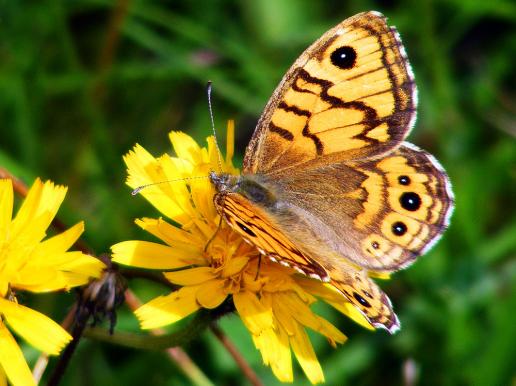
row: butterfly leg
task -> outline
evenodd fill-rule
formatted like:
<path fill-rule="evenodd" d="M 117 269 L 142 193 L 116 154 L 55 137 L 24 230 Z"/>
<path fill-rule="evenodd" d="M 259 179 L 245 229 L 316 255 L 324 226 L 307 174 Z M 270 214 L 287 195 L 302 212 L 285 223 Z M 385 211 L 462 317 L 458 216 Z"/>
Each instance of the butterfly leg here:
<path fill-rule="evenodd" d="M 219 218 L 219 221 L 216 230 L 212 236 L 211 237 L 206 244 L 204 248 L 204 252 L 207 252 L 207 250 L 210 244 L 215 238 L 221 227 L 222 223 L 222 214 Z"/>
<path fill-rule="evenodd" d="M 259 254 L 258 259 L 257 271 L 255 277 L 255 281 L 257 280 L 259 275 L 261 266 L 262 258 L 262 254 Z"/>

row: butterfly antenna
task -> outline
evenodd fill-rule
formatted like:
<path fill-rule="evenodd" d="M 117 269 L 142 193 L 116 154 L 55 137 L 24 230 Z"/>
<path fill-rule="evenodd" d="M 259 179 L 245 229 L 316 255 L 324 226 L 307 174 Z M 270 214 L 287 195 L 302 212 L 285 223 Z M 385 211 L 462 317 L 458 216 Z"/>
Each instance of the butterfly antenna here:
<path fill-rule="evenodd" d="M 222 167 L 221 152 L 218 142 L 215 128 L 214 119 L 211 100 L 212 82 L 208 80 L 207 87 L 207 93 L 209 112 L 211 123 L 215 144 L 217 150 L 218 162 L 219 170 L 222 171 Z M 188 177 L 176 179 L 160 181 L 158 182 L 141 185 L 134 189 L 131 193 L 133 196 L 138 194 L 144 189 L 153 186 L 177 181 L 196 180 L 194 179 L 208 178 L 208 176 L 197 176 L 195 177 Z"/>
<path fill-rule="evenodd" d="M 215 126 L 214 121 L 214 117 L 212 107 L 211 97 L 212 87 L 212 81 L 208 81 L 207 86 L 207 94 L 209 111 L 211 122 L 212 130 L 217 151 L 218 161 L 219 171 L 222 171 L 222 167 L 221 152 L 218 142 Z"/>
<path fill-rule="evenodd" d="M 133 196 L 138 194 L 144 189 L 148 187 L 172 182 L 183 181 L 199 179 L 205 179 L 209 177 L 207 176 L 197 176 L 193 177 L 189 177 L 174 179 L 161 181 L 147 184 L 139 186 L 132 191 L 131 193 Z"/>

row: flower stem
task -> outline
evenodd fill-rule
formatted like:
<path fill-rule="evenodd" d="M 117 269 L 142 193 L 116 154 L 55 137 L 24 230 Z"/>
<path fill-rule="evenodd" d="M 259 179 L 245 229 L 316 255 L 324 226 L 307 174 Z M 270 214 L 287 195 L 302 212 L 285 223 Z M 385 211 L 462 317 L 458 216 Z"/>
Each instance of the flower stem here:
<path fill-rule="evenodd" d="M 49 355 L 43 352 L 39 357 L 34 366 L 33 371 L 33 377 L 38 385 L 48 365 L 49 359 Z M 75 302 L 73 306 L 69 311 L 66 316 L 61 323 L 61 327 L 68 331 L 72 325 L 76 311 L 77 304 Z"/>
<path fill-rule="evenodd" d="M 59 359 L 57 364 L 47 383 L 47 386 L 57 386 L 61 380 L 70 361 L 74 353 L 83 334 L 84 330 L 86 326 L 87 318 L 86 320 L 78 321 L 75 324 L 72 330 L 72 334 L 73 340 L 67 345 Z"/>
<path fill-rule="evenodd" d="M 86 337 L 101 341 L 131 348 L 151 350 L 161 350 L 176 346 L 180 346 L 188 343 L 195 338 L 210 325 L 214 318 L 211 312 L 204 310 L 200 310 L 182 330 L 170 334 L 154 336 L 145 334 L 138 334 L 123 332 L 117 332 L 111 336 L 105 329 L 95 327 L 89 328 L 84 332 Z"/>
<path fill-rule="evenodd" d="M 201 386 L 214 386 L 203 372 L 181 347 L 171 347 L 166 349 L 166 351 L 169 357 L 190 380 L 194 385 Z M 134 293 L 130 290 L 126 290 L 125 297 L 126 304 L 133 312 L 142 305 L 141 303 Z M 150 330 L 152 335 L 164 335 L 165 331 L 161 329 Z"/>
<path fill-rule="evenodd" d="M 211 330 L 217 338 L 226 349 L 233 358 L 242 371 L 244 375 L 249 381 L 253 386 L 263 386 L 263 384 L 256 374 L 249 365 L 242 355 L 238 351 L 234 344 L 231 341 L 224 333 L 216 324 L 212 323 L 210 326 Z"/>

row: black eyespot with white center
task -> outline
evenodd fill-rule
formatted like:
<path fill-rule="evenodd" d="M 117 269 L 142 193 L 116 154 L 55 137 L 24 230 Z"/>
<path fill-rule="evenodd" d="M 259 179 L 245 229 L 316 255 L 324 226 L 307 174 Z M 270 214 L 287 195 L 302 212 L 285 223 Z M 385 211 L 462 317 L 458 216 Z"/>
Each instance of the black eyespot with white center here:
<path fill-rule="evenodd" d="M 330 58 L 332 63 L 336 66 L 342 69 L 349 69 L 353 68 L 356 62 L 357 54 L 353 48 L 349 46 L 343 46 L 338 48 L 332 53 Z"/>
<path fill-rule="evenodd" d="M 377 241 L 373 241 L 371 244 L 371 246 L 375 249 L 379 249 L 379 243 Z"/>
<path fill-rule="evenodd" d="M 402 207 L 407 210 L 410 211 L 416 211 L 420 208 L 421 204 L 421 200 L 420 196 L 416 193 L 412 192 L 406 192 L 401 195 L 401 196 L 399 200 Z"/>
<path fill-rule="evenodd" d="M 354 292 L 353 295 L 356 300 L 363 306 L 368 308 L 371 307 L 370 303 L 366 300 L 360 295 L 358 293 Z"/>
<path fill-rule="evenodd" d="M 243 224 L 239 222 L 236 222 L 239 227 L 246 233 L 250 236 L 255 237 L 256 237 L 256 234 L 250 229 Z"/>
<path fill-rule="evenodd" d="M 409 185 L 411 181 L 409 177 L 405 175 L 403 175 L 398 177 L 398 181 L 400 185 L 404 185 L 405 186 Z"/>
<path fill-rule="evenodd" d="M 397 222 L 395 222 L 392 226 L 392 230 L 393 234 L 397 236 L 401 236 L 405 234 L 407 230 L 407 227 L 403 222 L 399 221 Z"/>

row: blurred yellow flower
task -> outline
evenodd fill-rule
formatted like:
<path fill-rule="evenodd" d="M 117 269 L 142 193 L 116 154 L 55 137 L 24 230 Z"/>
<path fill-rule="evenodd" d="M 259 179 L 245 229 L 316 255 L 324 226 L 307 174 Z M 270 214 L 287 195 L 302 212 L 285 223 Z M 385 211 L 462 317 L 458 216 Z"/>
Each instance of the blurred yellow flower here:
<path fill-rule="evenodd" d="M 16 299 L 15 290 L 26 290 L 34 292 L 44 292 L 67 289 L 84 284 L 92 277 L 98 277 L 105 265 L 95 258 L 78 252 L 67 252 L 83 232 L 84 226 L 82 222 L 61 233 L 42 241 L 46 235 L 46 231 L 56 214 L 66 194 L 66 187 L 56 186 L 48 181 L 43 183 L 37 178 L 13 220 L 12 216 L 14 199 L 12 181 L 4 178 L 0 183 L 0 366 L 0 383 L 6 376 L 12 385 L 36 385 L 29 368 L 17 343 L 7 328 L 7 326 L 33 346 L 46 353 L 56 356 L 72 337 L 55 322 L 38 312 L 19 304 Z"/>
<path fill-rule="evenodd" d="M 112 246 L 113 261 L 137 267 L 163 270 L 165 278 L 182 288 L 167 295 L 157 297 L 135 311 L 143 329 L 150 329 L 176 322 L 201 308 L 214 309 L 231 296 L 236 310 L 260 351 L 265 364 L 270 365 L 276 377 L 285 382 L 293 382 L 291 352 L 293 352 L 311 383 L 324 382 L 324 376 L 306 332 L 307 327 L 325 336 L 332 345 L 345 342 L 346 338 L 336 327 L 313 312 L 310 306 L 320 298 L 368 328 L 372 328 L 362 315 L 357 311 L 335 290 L 321 282 L 297 274 L 294 270 L 262 258 L 256 248 L 247 243 L 224 223 L 219 228 L 220 218 L 213 204 L 214 188 L 206 176 L 212 170 L 238 174 L 232 163 L 234 127 L 231 121 L 228 126 L 227 155 L 225 161 L 220 157 L 213 138 L 209 136 L 207 148 L 202 148 L 189 136 L 180 132 L 170 132 L 170 140 L 177 156 L 163 155 L 156 159 L 138 144 L 124 158 L 128 171 L 128 185 L 135 188 L 147 185 L 140 193 L 164 215 L 179 225 L 173 225 L 163 219 L 144 218 L 135 221 L 138 225 L 161 240 L 165 244 L 143 241 L 125 241 Z"/>

